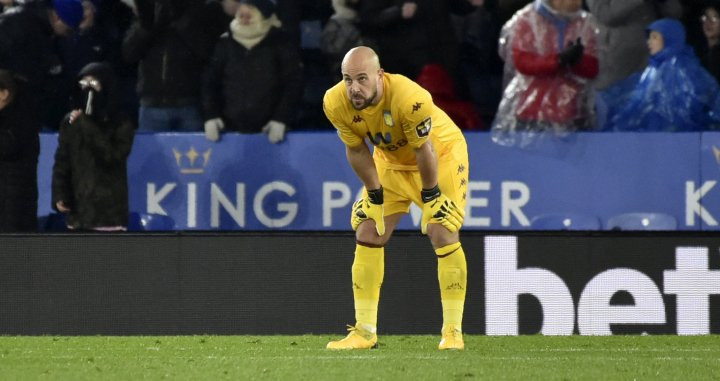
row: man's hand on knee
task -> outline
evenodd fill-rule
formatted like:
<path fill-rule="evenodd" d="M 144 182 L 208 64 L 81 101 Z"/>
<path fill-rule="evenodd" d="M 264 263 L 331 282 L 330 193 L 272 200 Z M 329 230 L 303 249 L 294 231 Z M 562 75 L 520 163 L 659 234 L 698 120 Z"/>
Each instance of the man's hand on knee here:
<path fill-rule="evenodd" d="M 462 225 L 464 218 L 464 211 L 456 206 L 456 204 L 440 191 L 437 185 L 430 189 L 424 189 L 420 192 L 424 203 L 421 227 L 422 234 L 427 234 L 427 224 L 434 223 L 441 225 L 451 232 L 457 232 Z"/>
<path fill-rule="evenodd" d="M 358 226 L 363 222 L 367 220 L 374 220 L 377 233 L 380 236 L 384 235 L 385 231 L 383 200 L 383 188 L 381 187 L 374 190 L 368 190 L 368 196 L 355 202 L 352 207 L 351 224 L 353 230 L 357 230 Z"/>

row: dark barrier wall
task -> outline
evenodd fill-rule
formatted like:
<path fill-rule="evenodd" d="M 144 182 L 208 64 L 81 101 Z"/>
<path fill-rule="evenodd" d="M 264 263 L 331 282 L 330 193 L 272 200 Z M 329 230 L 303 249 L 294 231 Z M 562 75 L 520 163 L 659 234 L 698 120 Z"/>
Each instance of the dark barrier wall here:
<path fill-rule="evenodd" d="M 354 322 L 350 272 L 354 247 L 354 235 L 344 233 L 190 233 L 139 235 L 0 235 L 0 334 L 50 335 L 139 334 L 260 334 L 343 333 L 346 324 Z M 469 232 L 462 236 L 468 260 L 469 276 L 464 331 L 500 335 L 539 333 L 560 334 L 666 333 L 693 334 L 720 333 L 720 238 L 708 234 L 628 233 L 515 233 L 488 234 Z M 442 325 L 435 257 L 428 240 L 416 233 L 400 232 L 386 249 L 386 275 L 381 297 L 379 327 L 382 333 L 437 333 Z"/>

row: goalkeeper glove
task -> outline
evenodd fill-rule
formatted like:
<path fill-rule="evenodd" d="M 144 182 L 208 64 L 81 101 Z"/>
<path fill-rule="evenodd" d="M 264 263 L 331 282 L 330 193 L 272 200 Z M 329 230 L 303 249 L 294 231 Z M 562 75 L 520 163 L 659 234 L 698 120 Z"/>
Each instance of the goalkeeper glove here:
<path fill-rule="evenodd" d="M 378 235 L 381 236 L 385 233 L 383 201 L 383 188 L 381 187 L 377 189 L 368 191 L 368 196 L 355 202 L 352 207 L 351 224 L 353 230 L 357 230 L 358 226 L 364 221 L 369 219 L 375 221 L 375 227 Z"/>
<path fill-rule="evenodd" d="M 422 234 L 427 234 L 427 223 L 433 223 L 440 224 L 453 233 L 459 230 L 462 225 L 464 217 L 464 211 L 458 208 L 455 203 L 446 196 L 440 192 L 438 185 L 430 189 L 422 189 L 421 196 L 424 203 L 421 225 L 421 230 Z"/>

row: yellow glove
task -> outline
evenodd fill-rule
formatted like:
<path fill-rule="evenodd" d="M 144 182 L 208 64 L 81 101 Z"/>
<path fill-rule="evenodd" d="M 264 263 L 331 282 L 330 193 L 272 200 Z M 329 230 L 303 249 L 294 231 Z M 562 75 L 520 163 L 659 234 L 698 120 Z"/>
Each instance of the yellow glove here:
<path fill-rule="evenodd" d="M 383 193 L 382 188 L 368 191 L 368 196 L 355 202 L 352 207 L 351 222 L 352 229 L 356 230 L 361 223 L 369 219 L 375 221 L 376 230 L 378 235 L 381 236 L 385 233 L 383 201 Z"/>
<path fill-rule="evenodd" d="M 424 202 L 422 219 L 421 224 L 421 230 L 422 234 L 427 234 L 427 223 L 433 223 L 440 224 L 453 233 L 459 230 L 462 225 L 464 218 L 464 211 L 457 207 L 455 203 L 446 196 L 440 192 L 439 187 L 437 186 L 431 189 L 423 189 L 421 195 Z"/>

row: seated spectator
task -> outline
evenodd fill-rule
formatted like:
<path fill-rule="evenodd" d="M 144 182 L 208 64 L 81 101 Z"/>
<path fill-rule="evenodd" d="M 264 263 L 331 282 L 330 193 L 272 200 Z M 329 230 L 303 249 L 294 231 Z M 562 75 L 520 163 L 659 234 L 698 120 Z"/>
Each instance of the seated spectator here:
<path fill-rule="evenodd" d="M 604 90 L 617 82 L 626 78 L 633 73 L 640 71 L 647 65 L 648 56 L 645 47 L 644 30 L 650 23 L 659 18 L 668 17 L 678 18 L 682 16 L 682 7 L 679 0 L 586 0 L 589 11 L 599 22 L 601 26 L 599 39 L 604 45 L 600 52 L 600 72 L 595 81 L 595 87 L 600 90 Z"/>
<path fill-rule="evenodd" d="M 526 146 L 546 132 L 562 136 L 578 129 L 593 129 L 594 121 L 592 102 L 591 80 L 598 74 L 598 64 L 596 42 L 596 24 L 590 15 L 581 9 L 581 0 L 536 0 L 519 11 L 503 28 L 500 41 L 500 51 L 510 77 L 492 127 L 493 140 L 498 144 Z"/>
<path fill-rule="evenodd" d="M 428 64 L 422 70 L 416 82 L 430 93 L 434 104 L 447 113 L 447 114 L 462 130 L 472 130 L 483 129 L 484 127 L 479 115 L 472 102 L 461 99 L 456 92 L 452 77 L 442 65 L 436 64 Z"/>
<path fill-rule="evenodd" d="M 35 117 L 36 113 L 27 97 L 26 90 L 20 82 L 8 70 L 0 70 L 0 232 L 34 232 L 37 227 L 37 169 L 39 149 L 39 122 Z"/>
<path fill-rule="evenodd" d="M 81 69 L 79 85 L 84 95 L 84 101 L 80 108 L 68 114 L 60 127 L 58 147 L 56 151 L 52 183 L 52 206 L 55 210 L 67 214 L 66 221 L 69 228 L 75 230 L 90 230 L 113 231 L 126 230 L 129 212 L 128 203 L 127 162 L 133 143 L 135 128 L 133 123 L 119 111 L 119 101 L 116 90 L 115 76 L 109 63 L 92 63 Z"/>
<path fill-rule="evenodd" d="M 242 0 L 235 18 L 230 24 L 228 32 L 221 37 L 206 71 L 203 89 L 203 105 L 205 116 L 205 136 L 212 141 L 218 141 L 222 130 L 246 133 L 266 133 L 271 143 L 280 143 L 284 139 L 288 124 L 293 117 L 302 94 L 301 63 L 296 45 L 287 39 L 280 29 L 280 23 L 275 14 L 274 2 L 267 0 Z"/>
<path fill-rule="evenodd" d="M 700 51 L 700 58 L 703 65 L 714 77 L 716 80 L 720 80 L 720 3 L 712 2 L 703 9 L 703 14 L 700 18 L 703 34 L 705 38 L 705 43 L 703 47 Z"/>
<path fill-rule="evenodd" d="M 203 124 L 200 110 L 201 104 L 201 79 L 204 68 L 220 33 L 215 28 L 209 21 L 215 18 L 217 8 L 201 1 L 187 0 L 136 0 L 138 19 L 128 32 L 123 45 L 123 56 L 128 63 L 138 63 L 138 81 L 137 88 L 140 100 L 138 131 L 179 131 L 184 132 L 201 131 Z"/>
<path fill-rule="evenodd" d="M 608 119 L 610 124 L 610 129 L 624 131 L 698 131 L 703 130 L 720 122 L 720 90 L 716 81 L 700 64 L 691 47 L 686 44 L 684 26 L 676 19 L 662 19 L 650 24 L 646 33 L 648 37 L 647 42 L 650 58 L 649 64 L 642 74 L 637 74 L 611 88 L 604 94 L 605 102 L 609 107 Z"/>

